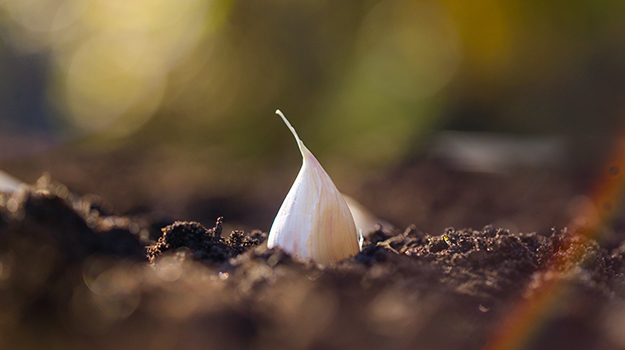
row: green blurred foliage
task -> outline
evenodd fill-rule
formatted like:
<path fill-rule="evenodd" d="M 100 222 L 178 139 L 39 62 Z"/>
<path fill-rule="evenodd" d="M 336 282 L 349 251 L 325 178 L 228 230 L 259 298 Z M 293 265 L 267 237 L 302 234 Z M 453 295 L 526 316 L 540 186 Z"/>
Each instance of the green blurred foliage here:
<path fill-rule="evenodd" d="M 179 204 L 190 196 L 232 196 L 244 191 L 272 202 L 285 194 L 300 164 L 297 148 L 286 128 L 273 113 L 278 107 L 286 114 L 303 139 L 343 190 L 356 192 L 368 176 L 385 171 L 422 153 L 429 137 L 439 129 L 561 135 L 575 138 L 579 159 L 593 159 L 607 136 L 618 132 L 625 95 L 625 3 L 611 0 L 585 2 L 500 0 L 285 1 L 281 0 L 4 0 L 0 2 L 0 167 L 28 180 L 46 169 L 56 178 L 82 189 L 106 193 L 123 184 L 133 196 Z M 98 183 L 105 176 L 111 187 Z M 133 207 L 115 203 L 122 211 Z"/>

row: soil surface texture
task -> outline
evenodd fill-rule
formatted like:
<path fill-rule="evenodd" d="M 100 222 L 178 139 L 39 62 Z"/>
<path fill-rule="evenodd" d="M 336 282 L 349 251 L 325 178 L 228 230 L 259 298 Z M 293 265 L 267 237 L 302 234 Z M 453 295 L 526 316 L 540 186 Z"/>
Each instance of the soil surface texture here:
<path fill-rule="evenodd" d="M 43 177 L 32 187 L 10 194 L 0 194 L 0 349 L 468 349 L 625 349 L 625 245 L 613 242 L 608 246 L 564 228 L 545 233 L 513 233 L 490 225 L 478 230 L 449 228 L 432 236 L 413 226 L 392 233 L 376 229 L 368 234 L 362 250 L 357 256 L 328 267 L 295 261 L 280 249 L 266 249 L 264 231 L 222 233 L 222 218 L 216 218 L 214 227 L 207 228 L 196 222 L 162 222 L 148 216 L 134 217 L 116 216 L 98 196 L 78 196 L 68 191 L 67 187 Z"/>

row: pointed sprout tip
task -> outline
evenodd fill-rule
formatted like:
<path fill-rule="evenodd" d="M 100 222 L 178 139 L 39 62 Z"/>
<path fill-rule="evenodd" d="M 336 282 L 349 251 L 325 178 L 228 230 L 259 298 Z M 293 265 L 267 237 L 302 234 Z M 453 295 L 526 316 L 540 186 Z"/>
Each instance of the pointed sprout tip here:
<path fill-rule="evenodd" d="M 279 115 L 290 130 L 295 138 L 302 155 L 304 155 L 304 149 L 305 147 L 303 143 L 299 137 L 296 131 L 284 115 L 278 108 L 275 113 Z"/>

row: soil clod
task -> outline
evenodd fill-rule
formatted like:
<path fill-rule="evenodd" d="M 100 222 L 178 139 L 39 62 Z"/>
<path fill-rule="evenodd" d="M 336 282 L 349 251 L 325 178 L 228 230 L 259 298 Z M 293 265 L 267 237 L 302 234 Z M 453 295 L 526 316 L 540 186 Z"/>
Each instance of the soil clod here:
<path fill-rule="evenodd" d="M 541 322 L 549 325 L 535 341 L 553 348 L 581 349 L 586 348 L 616 349 L 625 346 L 612 323 L 625 317 L 625 243 L 614 244 L 609 253 L 599 242 L 564 230 L 548 234 L 512 232 L 489 225 L 480 230 L 447 228 L 439 235 L 429 235 L 410 225 L 405 231 L 387 232 L 378 227 L 366 237 L 362 251 L 353 258 L 324 267 L 294 261 L 285 251 L 264 247 L 267 233 L 235 231 L 222 238 L 223 218 L 218 218 L 212 229 L 195 222 L 179 221 L 165 227 L 155 243 L 149 230 L 155 223 L 145 219 L 118 216 L 97 197 L 79 197 L 48 180 L 14 194 L 0 194 L 0 334 L 0 348 L 131 349 L 138 343 L 179 345 L 184 348 L 312 348 L 335 349 L 482 349 L 519 305 L 531 305 L 536 297 L 557 293 L 557 307 L 541 309 Z M 577 336 L 575 343 L 567 341 L 569 333 Z"/>

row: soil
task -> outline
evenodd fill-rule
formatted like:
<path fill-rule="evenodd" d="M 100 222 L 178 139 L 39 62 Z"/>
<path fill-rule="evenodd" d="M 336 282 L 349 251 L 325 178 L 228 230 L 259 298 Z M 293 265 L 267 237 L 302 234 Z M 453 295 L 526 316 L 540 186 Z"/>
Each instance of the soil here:
<path fill-rule="evenodd" d="M 437 235 L 426 234 L 414 226 L 388 233 L 377 228 L 367 236 L 361 254 L 329 267 L 295 261 L 278 249 L 265 248 L 266 233 L 260 231 L 223 233 L 223 218 L 216 218 L 215 227 L 207 228 L 196 222 L 163 222 L 148 215 L 132 217 L 114 215 L 98 196 L 77 196 L 45 176 L 32 187 L 10 194 L 0 194 L 0 349 L 17 349 L 321 349 L 625 349 L 625 244 L 611 242 L 608 247 L 580 234 L 555 229 L 547 233 L 515 233 L 489 225 L 479 230 L 449 228 Z"/>

